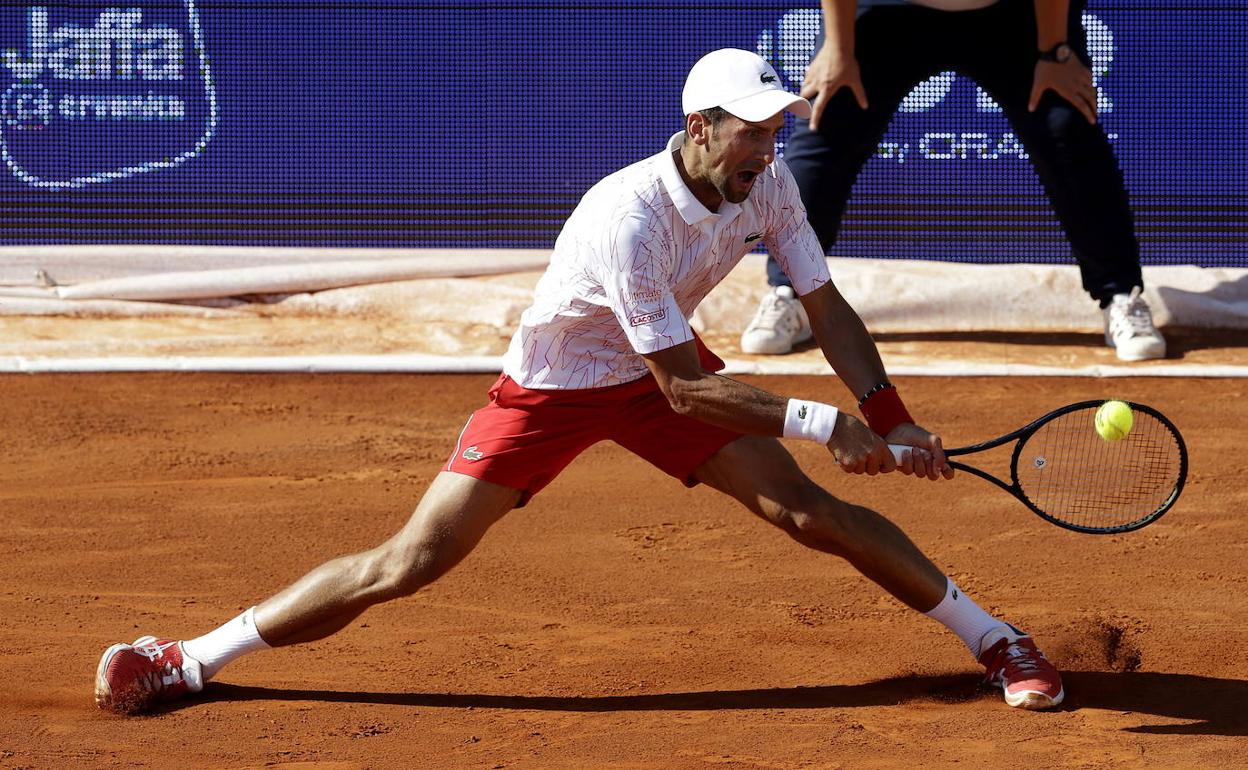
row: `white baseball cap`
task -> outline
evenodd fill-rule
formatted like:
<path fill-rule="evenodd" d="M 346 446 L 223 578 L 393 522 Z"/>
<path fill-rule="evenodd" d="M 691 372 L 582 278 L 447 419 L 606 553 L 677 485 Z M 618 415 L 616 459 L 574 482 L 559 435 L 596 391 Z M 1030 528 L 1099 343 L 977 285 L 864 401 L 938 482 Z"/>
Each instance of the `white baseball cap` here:
<path fill-rule="evenodd" d="M 740 49 L 726 48 L 707 53 L 690 70 L 682 94 L 682 106 L 685 115 L 717 106 L 745 121 L 756 122 L 764 121 L 782 111 L 787 110 L 806 120 L 811 116 L 811 105 L 807 100 L 784 89 L 774 68 L 756 53 Z"/>

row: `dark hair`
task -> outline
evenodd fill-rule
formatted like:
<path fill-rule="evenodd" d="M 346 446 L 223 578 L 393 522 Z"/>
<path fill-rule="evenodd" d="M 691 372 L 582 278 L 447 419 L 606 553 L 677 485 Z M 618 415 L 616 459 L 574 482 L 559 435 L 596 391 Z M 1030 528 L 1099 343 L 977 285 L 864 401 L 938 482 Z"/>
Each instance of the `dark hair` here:
<path fill-rule="evenodd" d="M 721 107 L 712 107 L 696 111 L 701 114 L 712 127 L 718 126 L 724 120 L 731 115 L 728 111 Z"/>

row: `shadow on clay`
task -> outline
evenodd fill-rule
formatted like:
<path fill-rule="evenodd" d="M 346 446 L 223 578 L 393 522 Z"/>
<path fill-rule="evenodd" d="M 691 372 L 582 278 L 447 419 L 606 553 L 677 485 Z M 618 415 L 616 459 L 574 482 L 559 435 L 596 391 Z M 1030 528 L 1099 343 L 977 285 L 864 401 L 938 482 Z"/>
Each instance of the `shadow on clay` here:
<path fill-rule="evenodd" d="M 685 711 L 789 709 L 824 709 L 893 706 L 919 701 L 935 701 L 951 704 L 996 697 L 995 691 L 978 688 L 978 677 L 967 674 L 899 677 L 858 684 L 803 687 L 599 696 L 569 696 L 408 693 L 288 689 L 210 683 L 200 699 L 181 704 L 182 708 L 206 701 L 301 701 L 387 705 L 432 708 L 468 708 L 576 712 Z M 1248 681 L 1159 672 L 1101 672 L 1077 671 L 1063 673 L 1067 697 L 1060 710 L 1096 709 L 1187 720 L 1187 724 L 1127 726 L 1125 731 L 1151 734 L 1248 736 Z"/>

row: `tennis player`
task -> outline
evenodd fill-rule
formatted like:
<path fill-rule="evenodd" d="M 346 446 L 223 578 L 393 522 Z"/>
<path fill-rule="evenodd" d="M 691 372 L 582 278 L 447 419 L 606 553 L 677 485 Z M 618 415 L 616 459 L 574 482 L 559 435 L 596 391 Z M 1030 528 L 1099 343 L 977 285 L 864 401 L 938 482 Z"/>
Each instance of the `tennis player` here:
<path fill-rule="evenodd" d="M 372 605 L 412 594 L 458 564 L 502 515 L 528 502 L 583 450 L 600 440 L 613 440 L 689 487 L 702 482 L 728 495 L 805 546 L 843 558 L 899 600 L 949 627 L 986 668 L 986 682 L 1002 687 L 1009 705 L 1032 709 L 1056 707 L 1064 697 L 1060 675 L 1027 635 L 984 611 L 924 556 L 899 528 L 878 513 L 836 498 L 805 476 L 778 438 L 816 440 L 845 472 L 871 475 L 896 471 L 932 480 L 952 477 L 938 436 L 916 425 L 886 375 L 877 350 L 859 318 L 831 283 L 825 257 L 808 222 L 792 177 L 773 149 L 786 111 L 809 118 L 809 102 L 782 89 L 775 71 L 754 53 L 728 48 L 710 53 L 692 67 L 682 94 L 686 126 L 657 154 L 607 177 L 589 190 L 565 225 L 531 307 L 524 312 L 487 405 L 470 415 L 449 458 L 405 526 L 376 548 L 326 562 L 280 592 L 203 636 L 183 641 L 148 636 L 106 649 L 98 666 L 95 695 L 99 707 L 130 714 L 198 692 L 230 662 L 249 652 L 321 639 L 345 627 Z M 699 302 L 759 240 L 782 263 L 809 313 L 816 341 L 857 402 L 867 423 L 825 402 L 784 398 L 715 373 L 723 364 L 701 344 L 687 321 Z M 898 466 L 886 442 L 912 446 Z"/>

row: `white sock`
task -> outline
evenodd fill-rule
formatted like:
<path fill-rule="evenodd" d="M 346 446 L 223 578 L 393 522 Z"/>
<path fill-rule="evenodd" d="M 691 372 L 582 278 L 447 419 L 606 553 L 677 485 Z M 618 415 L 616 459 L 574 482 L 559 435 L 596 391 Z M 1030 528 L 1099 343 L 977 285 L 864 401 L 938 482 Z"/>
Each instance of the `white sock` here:
<path fill-rule="evenodd" d="M 198 661 L 201 665 L 204 682 L 209 680 L 226 665 L 237 658 L 252 651 L 271 648 L 260 636 L 254 622 L 254 606 L 220 627 L 200 637 L 184 642 L 182 646 L 184 653 Z"/>
<path fill-rule="evenodd" d="M 936 607 L 924 614 L 948 627 L 965 643 L 977 660 L 982 652 L 980 642 L 989 631 L 1008 625 L 988 614 L 958 588 L 951 579 L 947 579 L 947 588 L 945 597 Z"/>

